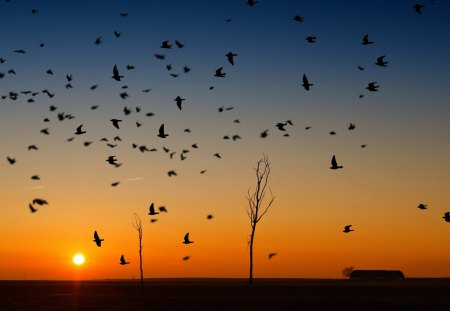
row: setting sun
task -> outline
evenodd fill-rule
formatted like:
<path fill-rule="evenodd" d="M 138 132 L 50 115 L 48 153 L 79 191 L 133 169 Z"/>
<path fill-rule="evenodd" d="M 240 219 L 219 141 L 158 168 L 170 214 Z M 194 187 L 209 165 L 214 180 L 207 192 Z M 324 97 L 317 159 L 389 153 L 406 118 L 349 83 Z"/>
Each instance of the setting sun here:
<path fill-rule="evenodd" d="M 72 260 L 75 265 L 79 266 L 84 264 L 85 260 L 85 258 L 83 254 L 77 253 L 79 254 L 75 254 Z"/>

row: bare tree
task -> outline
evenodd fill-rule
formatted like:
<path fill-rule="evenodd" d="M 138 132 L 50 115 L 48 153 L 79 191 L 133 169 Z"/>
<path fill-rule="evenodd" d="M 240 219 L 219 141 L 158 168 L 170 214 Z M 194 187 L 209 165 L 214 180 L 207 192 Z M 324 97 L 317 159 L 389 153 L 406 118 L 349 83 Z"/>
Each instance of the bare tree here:
<path fill-rule="evenodd" d="M 347 278 L 350 278 L 350 276 L 352 272 L 354 269 L 354 267 L 352 266 L 347 266 L 349 267 L 345 267 L 342 271 L 342 275 Z"/>
<path fill-rule="evenodd" d="M 134 214 L 134 220 L 133 227 L 138 231 L 139 241 L 139 248 L 140 266 L 140 270 L 141 284 L 142 289 L 144 285 L 143 276 L 142 257 L 142 247 L 143 249 L 142 240 L 142 223 L 139 217 L 135 212 Z"/>
<path fill-rule="evenodd" d="M 272 192 L 268 186 L 268 181 L 270 174 L 270 163 L 267 156 L 265 154 L 257 163 L 257 165 L 254 169 L 256 177 L 256 187 L 252 194 L 249 188 L 246 198 L 248 202 L 248 206 L 246 206 L 246 211 L 250 221 L 251 228 L 251 232 L 248 243 L 249 247 L 250 266 L 249 273 L 249 282 L 251 287 L 253 284 L 253 250 L 256 226 L 263 216 L 266 214 L 273 202 L 275 197 L 273 196 Z M 266 198 L 266 191 L 268 190 L 270 194 L 270 198 Z"/>

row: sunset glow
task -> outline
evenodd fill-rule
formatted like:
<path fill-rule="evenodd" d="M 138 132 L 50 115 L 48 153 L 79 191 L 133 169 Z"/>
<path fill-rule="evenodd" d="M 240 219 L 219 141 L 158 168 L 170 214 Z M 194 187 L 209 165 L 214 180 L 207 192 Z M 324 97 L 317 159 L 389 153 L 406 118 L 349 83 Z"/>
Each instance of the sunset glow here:
<path fill-rule="evenodd" d="M 136 279 L 140 277 L 139 237 L 133 225 L 135 213 L 142 221 L 142 264 L 145 278 L 210 277 L 246 278 L 249 273 L 249 236 L 252 231 L 246 210 L 248 190 L 255 188 L 255 164 L 264 154 L 269 157 L 271 172 L 268 184 L 275 200 L 255 231 L 254 278 L 342 278 L 342 268 L 400 270 L 408 277 L 450 277 L 450 218 L 443 215 L 450 210 L 450 1 L 427 1 L 422 13 L 417 13 L 409 1 L 326 1 L 260 0 L 251 7 L 246 0 L 218 1 L 157 0 L 153 1 L 46 1 L 14 0 L 0 2 L 0 186 L 2 190 L 0 217 L 0 279 L 33 279 Z M 194 243 L 182 244 L 187 232 Z M 122 253 L 130 264 L 119 265 Z"/>

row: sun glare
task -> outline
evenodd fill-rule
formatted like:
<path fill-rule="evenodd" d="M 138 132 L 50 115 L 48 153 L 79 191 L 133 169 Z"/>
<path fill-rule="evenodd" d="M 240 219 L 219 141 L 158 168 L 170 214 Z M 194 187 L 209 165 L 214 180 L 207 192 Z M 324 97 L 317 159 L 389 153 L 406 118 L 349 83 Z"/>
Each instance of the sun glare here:
<path fill-rule="evenodd" d="M 76 254 L 75 254 L 72 260 L 75 265 L 80 266 L 84 264 L 85 260 L 85 258 L 83 254 L 78 253 Z"/>

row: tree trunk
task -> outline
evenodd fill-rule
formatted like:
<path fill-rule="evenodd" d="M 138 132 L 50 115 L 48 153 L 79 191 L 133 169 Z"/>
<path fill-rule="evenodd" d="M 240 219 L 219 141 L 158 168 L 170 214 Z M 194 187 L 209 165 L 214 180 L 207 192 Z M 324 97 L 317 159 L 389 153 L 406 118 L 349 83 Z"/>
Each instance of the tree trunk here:
<path fill-rule="evenodd" d="M 142 256 L 142 242 L 141 244 L 142 238 L 140 238 L 140 248 L 139 252 L 140 258 L 140 268 L 141 284 L 142 289 L 144 285 L 144 284 L 143 281 L 144 283 L 143 277 L 144 279 L 143 273 Z"/>
<path fill-rule="evenodd" d="M 252 230 L 251 232 L 249 245 L 250 251 L 250 264 L 249 279 L 249 283 L 251 287 L 253 284 L 253 245 L 255 233 L 256 225 L 256 223 L 252 225 Z"/>

